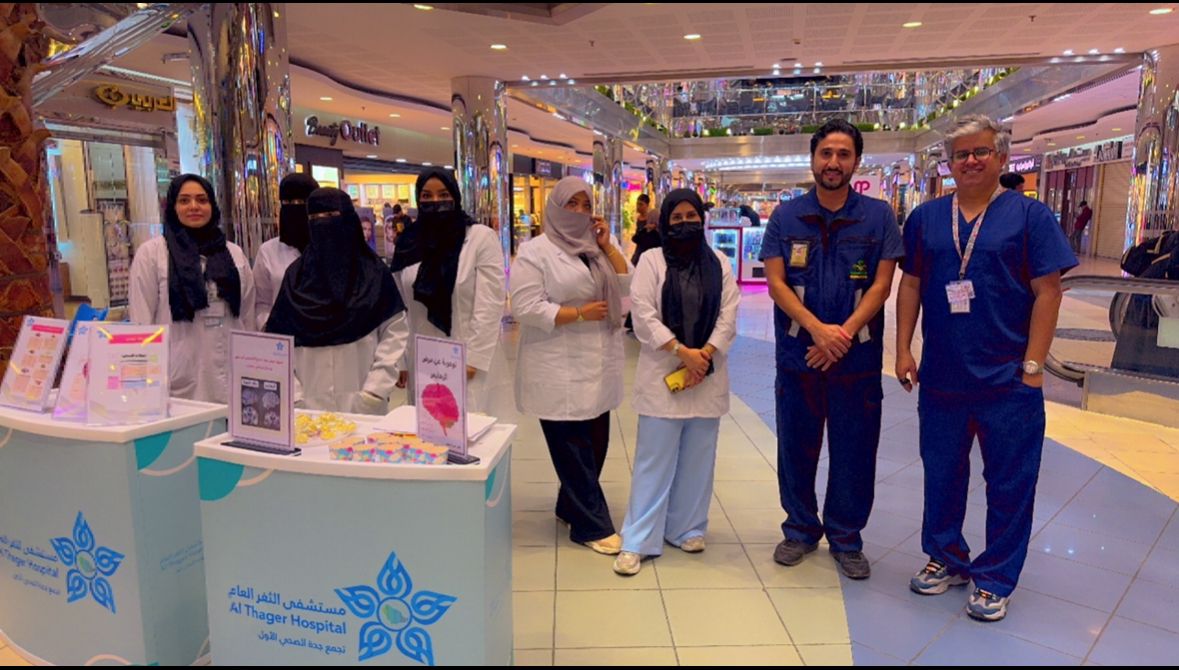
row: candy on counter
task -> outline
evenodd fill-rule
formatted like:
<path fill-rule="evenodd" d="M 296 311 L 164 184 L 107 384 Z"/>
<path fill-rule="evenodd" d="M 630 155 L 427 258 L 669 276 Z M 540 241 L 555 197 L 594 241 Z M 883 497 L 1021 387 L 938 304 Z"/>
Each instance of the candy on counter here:
<path fill-rule="evenodd" d="M 343 460 L 356 462 L 397 463 L 436 465 L 447 464 L 449 449 L 444 446 L 430 444 L 413 435 L 393 433 L 375 433 L 366 437 L 354 436 L 338 440 L 329 446 L 329 452 L 333 460 Z"/>
<path fill-rule="evenodd" d="M 357 427 L 355 423 L 330 411 L 316 416 L 303 413 L 297 414 L 295 419 L 296 437 L 296 443 L 302 445 L 314 440 L 323 440 L 330 441 L 347 436 L 354 432 Z"/>

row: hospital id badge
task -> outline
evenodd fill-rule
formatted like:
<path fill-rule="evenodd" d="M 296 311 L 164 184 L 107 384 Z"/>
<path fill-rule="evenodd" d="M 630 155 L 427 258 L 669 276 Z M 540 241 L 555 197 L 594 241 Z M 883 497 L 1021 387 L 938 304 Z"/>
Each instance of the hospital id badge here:
<path fill-rule="evenodd" d="M 808 261 L 809 243 L 805 242 L 793 242 L 791 248 L 789 267 L 794 268 L 806 268 Z"/>
<path fill-rule="evenodd" d="M 972 282 L 968 280 L 949 282 L 946 287 L 947 298 L 950 305 L 950 310 L 951 314 L 966 314 L 970 313 L 970 302 L 975 296 Z"/>

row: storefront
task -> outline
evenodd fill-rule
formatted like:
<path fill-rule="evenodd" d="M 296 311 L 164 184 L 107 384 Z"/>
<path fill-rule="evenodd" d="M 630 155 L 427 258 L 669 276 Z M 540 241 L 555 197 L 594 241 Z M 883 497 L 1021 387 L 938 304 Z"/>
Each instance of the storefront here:
<path fill-rule="evenodd" d="M 512 220 L 511 255 L 515 255 L 519 245 L 543 232 L 544 205 L 551 190 L 567 172 L 581 176 L 575 168 L 568 168 L 561 164 L 520 155 L 513 155 L 511 180 L 512 192 L 511 206 Z"/>
<path fill-rule="evenodd" d="M 1024 178 L 1022 193 L 1028 197 L 1039 199 L 1040 175 L 1043 163 L 1043 155 L 1034 155 L 1032 156 L 1016 156 L 1009 159 L 1008 171 Z"/>
<path fill-rule="evenodd" d="M 1092 218 L 1081 239 L 1078 251 L 1082 255 L 1116 258 L 1120 257 L 1124 249 L 1126 212 L 1129 194 L 1129 153 L 1132 147 L 1129 136 L 1116 140 L 1079 146 L 1068 150 L 1045 155 L 1043 160 L 1044 174 L 1040 190 L 1043 202 L 1052 210 L 1066 235 L 1072 235 L 1082 202 L 1086 202 L 1093 211 Z"/>
<path fill-rule="evenodd" d="M 177 131 L 177 100 L 172 89 L 95 74 L 73 85 L 38 109 L 53 137 L 46 144 L 53 237 L 62 260 L 60 272 L 68 312 L 72 313 L 80 303 L 89 303 L 98 308 L 127 306 L 129 298 L 130 267 L 136 251 L 147 240 L 162 233 L 161 213 L 170 181 L 181 169 Z"/>

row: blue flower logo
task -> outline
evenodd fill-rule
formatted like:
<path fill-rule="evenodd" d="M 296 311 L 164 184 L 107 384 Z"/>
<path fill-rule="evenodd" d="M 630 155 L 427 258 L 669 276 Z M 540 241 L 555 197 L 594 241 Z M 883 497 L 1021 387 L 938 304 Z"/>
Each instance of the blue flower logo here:
<path fill-rule="evenodd" d="M 70 568 L 66 577 L 69 603 L 83 599 L 90 594 L 98 604 L 109 610 L 113 614 L 117 612 L 112 588 L 107 578 L 113 576 L 125 556 L 106 547 L 97 546 L 94 536 L 82 512 L 79 512 L 74 526 L 72 539 L 67 537 L 53 539 L 51 543 L 63 565 Z"/>
<path fill-rule="evenodd" d="M 364 585 L 334 590 L 345 605 L 356 617 L 376 620 L 364 623 L 359 633 L 360 662 L 389 653 L 395 645 L 409 659 L 433 667 L 435 663 L 431 635 L 422 627 L 436 624 L 458 599 L 453 596 L 427 591 L 414 592 L 411 576 L 393 551 L 381 570 L 377 580 L 378 590 Z"/>

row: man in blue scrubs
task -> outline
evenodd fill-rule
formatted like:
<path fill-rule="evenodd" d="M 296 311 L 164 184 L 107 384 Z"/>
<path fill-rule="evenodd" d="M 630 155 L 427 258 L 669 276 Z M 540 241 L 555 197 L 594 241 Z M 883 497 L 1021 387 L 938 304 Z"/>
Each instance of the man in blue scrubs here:
<path fill-rule="evenodd" d="M 1031 530 L 1033 505 L 1045 430 L 1043 367 L 1055 330 L 1062 295 L 1061 275 L 1078 263 L 1051 211 L 1040 202 L 1000 188 L 999 177 L 1008 156 L 1010 135 L 987 116 L 962 116 L 944 141 L 958 192 L 920 205 L 906 223 L 904 273 L 898 297 L 897 378 L 909 391 L 918 380 L 918 368 L 910 349 L 919 313 L 924 312 L 919 404 L 920 450 L 925 470 L 925 502 L 922 543 L 930 562 L 910 580 L 911 591 L 934 596 L 973 579 L 975 588 L 968 600 L 967 613 L 976 620 L 997 621 L 1004 617 L 1026 557 Z M 976 436 L 980 444 L 987 495 L 986 549 L 972 560 L 962 532 L 967 500 L 971 447 Z"/>
<path fill-rule="evenodd" d="M 778 470 L 780 501 L 789 518 L 781 525 L 785 538 L 775 549 L 774 561 L 786 566 L 798 565 L 826 535 L 832 555 L 845 575 L 856 580 L 871 575 L 860 534 L 867 522 L 873 502 L 876 457 L 881 427 L 881 378 L 884 324 L 882 307 L 889 295 L 896 264 L 903 251 L 899 228 L 889 203 L 856 193 L 849 187 L 864 150 L 860 131 L 841 119 L 827 122 L 811 139 L 812 169 L 816 185 L 804 196 L 779 204 L 769 219 L 761 252 L 775 309 Z M 826 424 L 830 463 L 823 517 L 819 516 L 814 483 Z"/>

